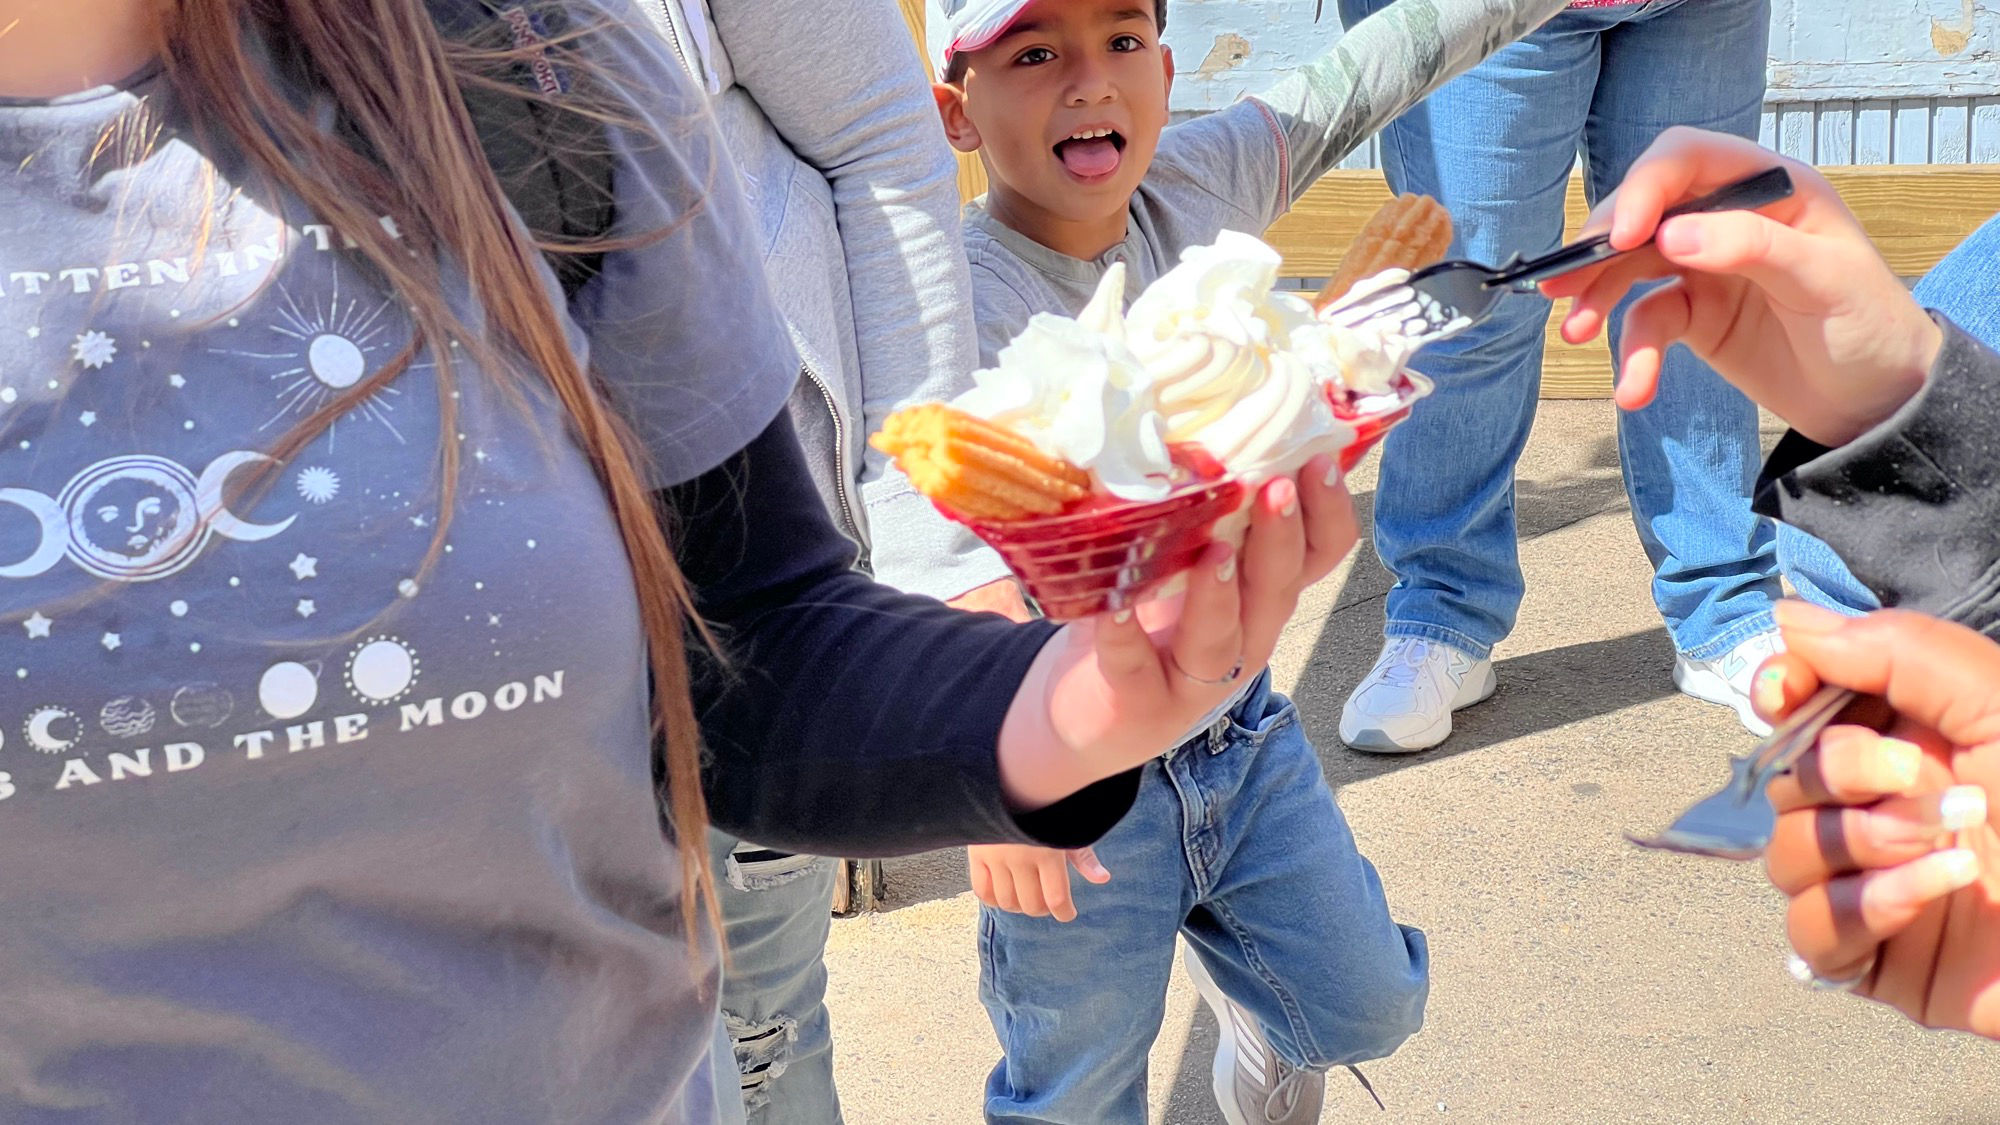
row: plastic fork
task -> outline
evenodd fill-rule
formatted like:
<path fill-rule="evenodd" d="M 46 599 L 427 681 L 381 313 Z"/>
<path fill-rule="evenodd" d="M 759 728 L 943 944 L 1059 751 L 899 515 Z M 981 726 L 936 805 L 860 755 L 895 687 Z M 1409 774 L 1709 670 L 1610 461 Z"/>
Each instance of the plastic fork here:
<path fill-rule="evenodd" d="M 1770 781 L 1789 769 L 1856 696 L 1847 689 L 1825 686 L 1787 717 L 1766 740 L 1748 755 L 1731 759 L 1732 779 L 1720 790 L 1692 806 L 1659 835 L 1650 838 L 1627 833 L 1627 840 L 1644 847 L 1736 860 L 1750 860 L 1762 855 L 1775 827 L 1775 811 L 1764 791 Z"/>
<path fill-rule="evenodd" d="M 1331 322 L 1351 325 L 1393 316 L 1404 321 L 1403 331 L 1421 343 L 1453 334 L 1486 317 L 1505 294 L 1531 292 L 1542 282 L 1630 252 L 1613 249 L 1608 231 L 1570 244 L 1530 260 L 1517 255 L 1499 268 L 1464 259 L 1447 260 L 1415 272 L 1404 285 L 1368 292 L 1354 301 L 1336 304 L 1321 315 Z M 1787 170 L 1780 166 L 1746 178 L 1665 211 L 1661 221 L 1686 214 L 1756 209 L 1792 196 L 1795 187 Z"/>

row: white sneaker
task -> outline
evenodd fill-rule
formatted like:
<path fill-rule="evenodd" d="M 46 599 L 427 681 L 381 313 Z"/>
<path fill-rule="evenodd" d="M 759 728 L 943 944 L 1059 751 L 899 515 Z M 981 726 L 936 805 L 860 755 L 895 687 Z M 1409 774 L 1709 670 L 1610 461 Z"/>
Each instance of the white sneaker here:
<path fill-rule="evenodd" d="M 1219 1039 L 1212 1070 L 1212 1088 L 1226 1125 L 1312 1125 L 1320 1120 L 1325 1088 L 1325 1073 L 1291 1067 L 1270 1045 L 1253 1015 L 1223 994 L 1192 947 L 1184 947 L 1183 961 L 1198 992 L 1219 1022 Z"/>
<path fill-rule="evenodd" d="M 1375 664 L 1345 702 L 1338 735 L 1351 748 L 1378 753 L 1414 753 L 1438 745 L 1453 732 L 1452 712 L 1489 698 L 1497 688 L 1491 659 L 1476 659 L 1450 645 L 1415 637 L 1390 637 Z"/>
<path fill-rule="evenodd" d="M 1672 678 L 1678 690 L 1695 698 L 1733 708 L 1741 723 L 1751 733 L 1761 739 L 1771 733 L 1771 726 L 1756 715 L 1752 706 L 1750 692 L 1756 673 L 1765 661 L 1784 650 L 1783 642 L 1776 631 L 1752 637 L 1713 660 L 1696 660 L 1677 654 Z"/>

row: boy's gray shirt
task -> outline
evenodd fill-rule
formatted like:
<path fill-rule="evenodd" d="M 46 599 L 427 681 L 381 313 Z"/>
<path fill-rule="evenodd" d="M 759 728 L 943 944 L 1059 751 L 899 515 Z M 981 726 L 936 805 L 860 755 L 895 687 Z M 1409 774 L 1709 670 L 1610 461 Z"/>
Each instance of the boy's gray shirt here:
<path fill-rule="evenodd" d="M 1003 225 L 977 200 L 965 209 L 965 240 L 971 269 L 981 365 L 989 366 L 1036 312 L 1074 315 L 1086 305 L 1110 264 L 1127 264 L 1127 302 L 1175 264 L 1186 248 L 1212 243 L 1224 229 L 1261 236 L 1309 187 L 1366 139 L 1439 86 L 1540 25 L 1564 8 L 1568 0 L 1401 0 L 1351 27 L 1331 51 L 1267 92 L 1164 131 L 1152 166 L 1132 199 L 1126 239 L 1093 261 L 1069 257 Z"/>
<path fill-rule="evenodd" d="M 949 398 L 979 364 L 972 328 L 970 279 L 959 243 L 957 164 L 943 136 L 921 58 L 895 3 L 886 0 L 641 0 L 687 69 L 705 84 L 764 237 L 765 267 L 806 369 L 790 408 L 820 489 L 880 580 L 903 589 L 948 599 L 1007 575 L 996 553 L 940 514 L 865 442 L 891 410 L 907 401 Z"/>

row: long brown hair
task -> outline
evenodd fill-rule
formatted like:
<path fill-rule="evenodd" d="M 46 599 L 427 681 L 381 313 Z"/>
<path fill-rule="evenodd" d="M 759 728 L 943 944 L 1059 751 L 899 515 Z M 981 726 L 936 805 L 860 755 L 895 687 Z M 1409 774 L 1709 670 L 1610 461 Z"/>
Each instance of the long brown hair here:
<path fill-rule="evenodd" d="M 459 469 L 454 407 L 447 341 L 495 339 L 487 368 L 545 381 L 565 408 L 574 437 L 590 460 L 609 500 L 636 583 L 651 668 L 655 742 L 664 746 L 664 796 L 685 874 L 682 920 L 692 943 L 704 914 L 713 927 L 719 920 L 706 841 L 707 813 L 701 790 L 699 735 L 690 695 L 684 631 L 698 623 L 627 427 L 607 406 L 567 345 L 563 320 L 539 273 L 542 248 L 510 217 L 504 192 L 483 153 L 460 84 L 493 83 L 467 53 L 444 41 L 422 0 L 172 0 L 163 28 L 168 72 L 190 110 L 244 151 L 255 168 L 348 238 L 412 312 L 415 332 L 410 348 L 302 425 L 273 451 L 282 460 L 336 417 L 404 372 L 419 348 L 428 348 L 437 365 L 440 420 L 441 525 L 450 515 Z M 351 139 L 331 132 L 273 84 L 266 61 L 265 46 L 274 44 L 335 102 Z M 446 257 L 462 270 L 489 322 L 468 333 L 455 323 L 441 280 Z M 378 223 L 383 214 L 395 218 L 394 234 Z"/>

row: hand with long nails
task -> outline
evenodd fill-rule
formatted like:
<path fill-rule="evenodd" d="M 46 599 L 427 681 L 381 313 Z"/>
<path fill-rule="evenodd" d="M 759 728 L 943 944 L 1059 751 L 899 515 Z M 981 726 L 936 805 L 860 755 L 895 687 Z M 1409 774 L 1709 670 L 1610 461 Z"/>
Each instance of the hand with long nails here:
<path fill-rule="evenodd" d="M 1920 1023 L 2000 1038 L 2000 810 L 1989 806 L 1988 793 L 2000 793 L 2000 644 L 1955 624 L 1900 610 L 1851 619 L 1794 601 L 1778 606 L 1778 618 L 1788 649 L 1761 668 L 1752 693 L 1760 712 L 1776 720 L 1809 698 L 1822 684 L 1838 684 L 1864 697 L 1768 790 L 1779 817 L 1766 857 L 1771 880 L 1789 899 L 1788 932 L 1793 947 L 1819 977 L 1836 982 L 1859 978 L 1853 990 L 1899 1009 Z"/>

